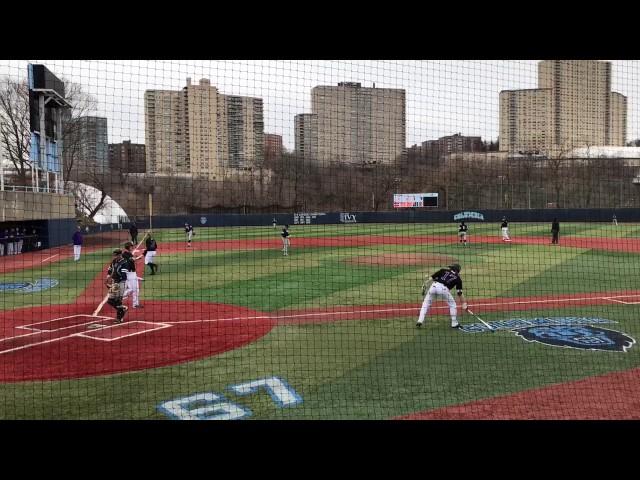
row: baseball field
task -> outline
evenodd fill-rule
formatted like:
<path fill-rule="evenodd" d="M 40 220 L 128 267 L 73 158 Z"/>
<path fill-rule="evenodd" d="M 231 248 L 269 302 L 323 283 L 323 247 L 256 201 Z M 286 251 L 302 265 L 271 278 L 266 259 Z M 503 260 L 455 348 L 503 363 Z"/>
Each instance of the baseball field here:
<path fill-rule="evenodd" d="M 70 246 L 5 258 L 0 266 L 0 419 L 636 419 L 640 418 L 640 347 L 635 343 L 640 334 L 640 224 L 562 223 L 559 245 L 551 245 L 550 224 L 510 224 L 512 242 L 501 242 L 499 225 L 470 223 L 468 245 L 459 244 L 456 224 L 419 224 L 292 225 L 290 254 L 283 257 L 280 227 L 197 228 L 192 246 L 188 248 L 182 230 L 156 230 L 158 275 L 151 276 L 140 258 L 137 263 L 143 309 L 130 309 L 123 324 L 114 324 L 115 311 L 108 305 L 100 306 L 106 292 L 103 282 L 112 251 L 128 240 L 126 231 L 105 235 L 101 242 L 85 246 L 80 261 L 74 263 Z M 472 313 L 457 310 L 462 329 L 451 329 L 447 304 L 436 301 L 422 328 L 416 328 L 423 278 L 452 263 L 460 263 L 465 296 Z"/>

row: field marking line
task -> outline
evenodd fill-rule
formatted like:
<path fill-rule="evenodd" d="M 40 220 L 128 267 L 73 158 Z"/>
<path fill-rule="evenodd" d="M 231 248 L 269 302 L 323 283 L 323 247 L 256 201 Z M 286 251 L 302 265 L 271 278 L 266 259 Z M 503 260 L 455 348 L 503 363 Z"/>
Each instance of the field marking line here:
<path fill-rule="evenodd" d="M 157 327 L 155 328 L 141 331 L 119 336 L 114 338 L 103 338 L 95 337 L 90 335 L 86 332 L 81 332 L 71 335 L 73 336 L 86 338 L 94 340 L 110 342 L 133 336 L 151 332 L 167 328 L 174 326 L 169 324 L 163 323 L 158 323 L 142 321 L 130 321 L 124 323 L 107 326 L 103 328 L 93 330 L 90 332 L 98 332 L 114 328 L 122 327 L 128 325 L 135 323 L 143 323 L 153 325 Z"/>
<path fill-rule="evenodd" d="M 69 338 L 73 335 L 69 335 L 67 336 L 57 337 L 57 338 L 46 340 L 40 342 L 32 343 L 18 347 L 12 348 L 13 349 L 4 350 L 0 351 L 0 355 L 2 354 L 20 350 L 28 348 L 35 346 L 54 342 L 68 338 Z M 43 333 L 41 332 L 34 332 L 37 333 Z"/>
<path fill-rule="evenodd" d="M 70 318 L 83 317 L 93 318 L 93 316 L 92 315 L 84 314 L 76 314 L 78 315 L 73 315 L 51 319 L 39 322 L 27 324 L 15 328 L 21 328 L 33 326 L 42 324 L 46 323 L 50 323 Z M 109 318 L 107 317 L 102 317 L 105 318 Z"/>
<path fill-rule="evenodd" d="M 367 309 L 343 311 L 303 313 L 299 314 L 281 315 L 276 314 L 269 316 L 250 316 L 195 320 L 190 320 L 179 322 L 164 321 L 163 323 L 178 324 L 231 321 L 271 319 L 276 320 L 320 316 L 331 316 L 347 314 L 360 314 L 381 313 L 401 311 L 414 311 L 419 308 L 419 304 L 415 307 L 402 307 L 382 309 Z M 504 306 L 535 303 L 549 303 L 579 301 L 592 300 L 607 300 L 613 297 L 582 297 L 562 299 L 555 299 L 537 300 L 506 302 L 478 303 L 468 304 L 473 307 L 482 306 Z M 447 309 L 447 306 L 434 306 L 435 309 Z M 623 298 L 640 295 L 620 295 Z"/>
<path fill-rule="evenodd" d="M 53 255 L 42 260 L 41 259 L 41 263 L 42 263 L 55 257 L 60 255 L 61 254 L 56 254 L 54 255 Z"/>
<path fill-rule="evenodd" d="M 613 302 L 619 303 L 625 305 L 636 305 L 640 304 L 640 302 L 627 302 L 620 300 L 618 300 L 614 297 L 607 297 L 606 299 Z"/>

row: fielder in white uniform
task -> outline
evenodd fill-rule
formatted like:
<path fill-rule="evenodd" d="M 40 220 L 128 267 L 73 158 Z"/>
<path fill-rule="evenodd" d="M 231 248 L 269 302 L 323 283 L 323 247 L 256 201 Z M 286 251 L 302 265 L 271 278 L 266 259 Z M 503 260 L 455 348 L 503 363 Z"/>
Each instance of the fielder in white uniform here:
<path fill-rule="evenodd" d="M 508 222 L 507 221 L 505 216 L 502 220 L 501 228 L 502 236 L 502 241 L 510 242 L 511 240 L 509 234 Z"/>
<path fill-rule="evenodd" d="M 284 256 L 288 256 L 288 249 L 290 245 L 290 241 L 289 239 L 290 235 L 288 231 L 288 225 L 284 225 L 286 226 L 282 229 L 281 238 L 282 236 L 283 246 L 283 254 Z"/>
<path fill-rule="evenodd" d="M 136 259 L 133 254 L 134 247 L 132 242 L 128 242 L 124 244 L 125 250 L 123 253 L 123 257 L 128 261 L 127 265 L 126 280 L 126 287 L 124 292 L 123 299 L 131 295 L 132 299 L 133 308 L 144 308 L 139 301 L 139 281 L 140 279 L 137 274 L 135 262 Z"/>
<path fill-rule="evenodd" d="M 431 276 L 431 285 L 423 284 L 422 290 L 423 296 L 426 292 L 416 326 L 421 327 L 435 297 L 442 297 L 448 302 L 451 319 L 451 328 L 460 328 L 457 318 L 457 309 L 456 302 L 450 291 L 452 288 L 456 287 L 463 309 L 467 310 L 467 304 L 462 291 L 462 281 L 459 274 L 461 269 L 459 264 L 454 264 L 444 269 L 440 269 Z"/>
<path fill-rule="evenodd" d="M 191 244 L 194 233 L 193 227 L 189 224 L 185 222 L 185 232 L 187 236 L 187 246 L 191 248 Z"/>

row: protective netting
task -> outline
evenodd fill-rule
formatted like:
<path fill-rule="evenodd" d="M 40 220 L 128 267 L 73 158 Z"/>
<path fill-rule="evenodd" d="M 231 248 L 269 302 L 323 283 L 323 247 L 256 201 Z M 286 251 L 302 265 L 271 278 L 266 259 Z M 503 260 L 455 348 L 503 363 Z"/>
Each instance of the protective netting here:
<path fill-rule="evenodd" d="M 639 419 L 634 398 L 640 393 L 637 320 L 640 309 L 640 114 L 636 101 L 640 88 L 640 63 L 633 61 L 559 60 L 495 61 L 156 61 L 0 60 L 0 419 Z"/>

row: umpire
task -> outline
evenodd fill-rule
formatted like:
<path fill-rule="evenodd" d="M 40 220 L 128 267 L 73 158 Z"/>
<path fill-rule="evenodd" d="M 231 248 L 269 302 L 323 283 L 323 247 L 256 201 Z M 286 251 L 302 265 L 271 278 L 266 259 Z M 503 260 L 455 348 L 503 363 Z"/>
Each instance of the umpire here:
<path fill-rule="evenodd" d="M 560 226 L 558 221 L 557 218 L 554 218 L 552 224 L 551 230 L 552 234 L 552 244 L 559 244 L 559 236 Z"/>
<path fill-rule="evenodd" d="M 137 227 L 135 223 L 132 223 L 129 229 L 129 231 L 131 238 L 131 242 L 134 242 L 132 243 L 137 244 L 138 240 L 138 231 Z"/>

